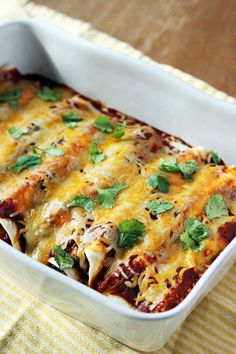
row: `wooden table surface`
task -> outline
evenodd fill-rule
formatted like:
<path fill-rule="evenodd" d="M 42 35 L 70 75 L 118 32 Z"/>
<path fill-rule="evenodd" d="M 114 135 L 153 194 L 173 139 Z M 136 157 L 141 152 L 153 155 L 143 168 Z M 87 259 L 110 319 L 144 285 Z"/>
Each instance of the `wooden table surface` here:
<path fill-rule="evenodd" d="M 90 22 L 98 29 L 132 45 L 157 61 L 171 65 L 206 81 L 231 95 L 236 96 L 236 0 L 61 0 L 34 0 L 39 4 L 45 5 L 70 16 Z"/>

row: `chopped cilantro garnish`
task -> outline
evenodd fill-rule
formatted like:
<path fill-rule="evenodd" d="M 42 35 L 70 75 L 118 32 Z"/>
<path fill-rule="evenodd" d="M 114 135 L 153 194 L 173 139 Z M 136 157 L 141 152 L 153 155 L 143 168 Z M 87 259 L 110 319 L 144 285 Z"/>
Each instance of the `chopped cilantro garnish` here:
<path fill-rule="evenodd" d="M 98 150 L 97 145 L 97 143 L 96 142 L 92 142 L 90 146 L 90 157 L 92 161 L 96 164 L 97 164 L 106 159 L 106 156 L 101 152 L 103 151 Z"/>
<path fill-rule="evenodd" d="M 62 115 L 62 119 L 65 125 L 69 128 L 74 128 L 76 127 L 78 122 L 82 121 L 84 119 L 81 117 L 82 116 L 73 112 L 69 112 L 67 113 L 66 113 Z"/>
<path fill-rule="evenodd" d="M 125 130 L 126 126 L 125 122 L 124 122 L 120 124 L 116 124 L 112 136 L 117 139 L 124 137 L 125 133 Z"/>
<path fill-rule="evenodd" d="M 42 163 L 42 160 L 40 155 L 38 154 L 35 154 L 31 155 L 24 155 L 18 158 L 16 162 L 16 164 L 11 167 L 10 168 L 11 171 L 18 173 L 27 168 L 32 169 L 36 167 Z"/>
<path fill-rule="evenodd" d="M 45 148 L 41 149 L 43 152 L 50 156 L 58 156 L 56 157 L 63 156 L 65 154 L 63 150 L 55 148 L 54 146 L 52 146 Z"/>
<path fill-rule="evenodd" d="M 53 249 L 53 251 L 56 263 L 57 263 L 60 269 L 60 270 L 64 270 L 70 268 L 72 268 L 74 264 L 74 259 L 70 254 L 66 252 L 59 246 L 55 246 Z"/>
<path fill-rule="evenodd" d="M 62 156 L 66 153 L 63 151 L 64 150 L 58 149 L 54 146 L 50 146 L 45 148 L 41 148 L 35 145 L 33 145 L 32 148 L 34 154 L 35 154 L 42 152 L 50 156 L 55 156 L 57 157 Z"/>
<path fill-rule="evenodd" d="M 148 202 L 147 206 L 151 213 L 152 214 L 154 215 L 161 214 L 172 209 L 173 207 L 172 203 L 171 205 L 167 200 L 161 200 L 159 201 L 152 201 Z"/>
<path fill-rule="evenodd" d="M 132 218 L 134 219 L 127 220 L 123 222 L 119 225 L 118 232 L 119 232 L 118 236 L 118 240 L 117 244 L 119 248 L 122 248 L 127 249 L 131 248 L 140 241 L 143 237 L 145 233 L 145 225 L 141 222 L 136 219 Z"/>
<path fill-rule="evenodd" d="M 22 90 L 18 89 L 19 90 L 14 90 L 8 91 L 4 93 L 0 94 L 0 102 L 6 103 L 10 104 L 13 109 L 17 109 L 17 100 L 20 98 L 22 94 Z"/>
<path fill-rule="evenodd" d="M 188 181 L 190 182 L 193 181 L 192 175 L 196 172 L 199 171 L 199 167 L 196 161 L 194 160 L 188 160 L 187 162 L 178 164 L 179 170 L 181 173 L 183 178 Z"/>
<path fill-rule="evenodd" d="M 194 160 L 189 160 L 184 163 L 177 164 L 177 161 L 175 157 L 173 157 L 169 159 L 161 159 L 160 162 L 159 168 L 164 171 L 173 172 L 180 172 L 183 178 L 191 183 L 193 180 L 192 176 L 195 172 L 199 171 L 199 167 L 196 161 Z"/>
<path fill-rule="evenodd" d="M 112 132 L 113 128 L 112 123 L 111 125 L 110 118 L 107 116 L 100 116 L 94 121 L 93 125 L 98 129 L 106 133 L 108 133 Z"/>
<path fill-rule="evenodd" d="M 221 162 L 221 158 L 218 153 L 217 153 L 213 151 L 211 151 L 209 155 L 210 161 L 211 161 L 215 164 L 219 164 Z"/>
<path fill-rule="evenodd" d="M 79 195 L 77 196 L 76 196 L 65 206 L 70 207 L 79 207 L 84 209 L 89 212 L 91 212 L 95 209 L 96 205 L 96 200 L 86 195 Z"/>
<path fill-rule="evenodd" d="M 36 93 L 39 98 L 45 101 L 60 101 L 61 99 L 61 95 L 58 89 L 53 89 L 46 86 L 45 85 L 42 89 L 37 91 Z"/>
<path fill-rule="evenodd" d="M 199 222 L 197 218 L 191 218 L 184 221 L 184 231 L 180 236 L 180 240 L 182 244 L 183 249 L 185 250 L 190 249 L 194 252 L 198 252 L 197 251 L 202 249 L 203 248 L 203 244 L 201 241 L 207 238 L 208 234 L 208 229 L 206 225 L 200 222 Z"/>
<path fill-rule="evenodd" d="M 12 138 L 14 139 L 18 139 L 23 135 L 27 134 L 28 132 L 28 128 L 21 128 L 9 127 L 8 131 Z"/>
<path fill-rule="evenodd" d="M 113 207 L 115 205 L 115 201 L 114 199 L 118 194 L 122 190 L 127 188 L 127 185 L 123 183 L 119 183 L 114 186 L 109 188 L 103 189 L 98 189 L 98 200 L 99 202 L 103 207 L 108 209 Z"/>
<path fill-rule="evenodd" d="M 207 217 L 211 220 L 215 218 L 223 216 L 227 216 L 229 213 L 227 207 L 226 207 L 224 199 L 221 194 L 216 194 L 210 197 L 209 198 L 205 209 Z"/>
<path fill-rule="evenodd" d="M 158 190 L 163 193 L 168 193 L 169 191 L 169 182 L 166 175 L 162 173 L 152 174 L 148 179 L 148 182 L 150 186 L 151 187 Z"/>
<path fill-rule="evenodd" d="M 125 134 L 125 129 L 126 125 L 125 122 L 116 124 L 114 128 L 112 124 L 111 125 L 110 118 L 107 116 L 100 116 L 94 121 L 93 125 L 98 129 L 106 133 L 110 133 L 114 130 L 113 134 L 111 135 L 115 138 L 122 138 Z"/>
<path fill-rule="evenodd" d="M 160 159 L 160 163 L 159 168 L 164 171 L 171 172 L 179 172 L 179 168 L 177 164 L 177 161 L 175 157 L 172 157 L 168 159 L 164 159 L 162 158 Z"/>

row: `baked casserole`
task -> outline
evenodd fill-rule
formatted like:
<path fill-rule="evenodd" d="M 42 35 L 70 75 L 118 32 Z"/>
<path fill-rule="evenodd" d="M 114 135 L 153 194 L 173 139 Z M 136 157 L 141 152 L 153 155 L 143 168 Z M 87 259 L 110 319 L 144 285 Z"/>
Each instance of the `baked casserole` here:
<path fill-rule="evenodd" d="M 132 308 L 145 312 L 163 312 L 176 306 L 186 297 L 201 276 L 214 260 L 236 235 L 236 166 L 226 166 L 217 152 L 206 150 L 202 147 L 192 147 L 180 139 L 156 129 L 114 109 L 109 108 L 103 103 L 84 96 L 65 86 L 35 75 L 22 75 L 15 69 L 1 69 L 0 74 L 0 184 L 0 238 L 22 252 L 58 271 L 104 294 L 121 300 Z"/>

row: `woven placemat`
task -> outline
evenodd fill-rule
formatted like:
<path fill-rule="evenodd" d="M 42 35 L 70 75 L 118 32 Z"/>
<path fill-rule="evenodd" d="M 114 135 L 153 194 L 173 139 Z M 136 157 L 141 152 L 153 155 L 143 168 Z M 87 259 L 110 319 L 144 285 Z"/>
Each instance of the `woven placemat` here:
<path fill-rule="evenodd" d="M 38 353 L 55 354 L 66 353 L 70 354 L 85 353 L 137 353 L 103 334 L 46 305 L 15 286 L 0 276 L 0 353 Z M 236 264 L 224 278 L 224 279 L 198 306 L 188 318 L 182 326 L 159 353 L 167 354 L 228 353 L 236 353 L 236 337 L 235 333 L 236 325 Z M 88 23 L 68 17 L 42 6 L 23 0 L 1 0 L 0 20 L 1 24 L 11 20 L 31 17 L 47 21 L 60 27 L 76 36 L 80 36 L 96 43 L 133 56 L 159 66 L 165 70 L 196 87 L 220 99 L 234 103 L 235 99 L 216 89 L 204 82 L 168 65 L 158 64 L 127 44 L 96 30 Z"/>

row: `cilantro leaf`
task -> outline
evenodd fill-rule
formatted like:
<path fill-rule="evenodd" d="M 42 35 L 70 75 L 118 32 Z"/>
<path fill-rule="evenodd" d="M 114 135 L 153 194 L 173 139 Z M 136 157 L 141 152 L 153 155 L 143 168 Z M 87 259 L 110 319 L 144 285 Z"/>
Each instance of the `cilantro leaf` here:
<path fill-rule="evenodd" d="M 45 101 L 60 101 L 61 99 L 61 95 L 58 89 L 53 89 L 46 86 L 45 87 L 44 85 L 42 89 L 37 91 L 36 93 L 39 98 Z"/>
<path fill-rule="evenodd" d="M 159 201 L 152 201 L 148 202 L 147 206 L 151 213 L 152 214 L 154 215 L 161 214 L 172 209 L 173 207 L 172 203 L 171 205 L 167 200 L 161 200 Z"/>
<path fill-rule="evenodd" d="M 42 152 L 50 156 L 55 156 L 57 157 L 62 156 L 66 153 L 63 150 L 59 149 L 58 149 L 54 146 L 50 146 L 45 148 L 41 148 L 35 145 L 32 146 L 33 152 L 35 154 L 39 153 L 37 152 Z"/>
<path fill-rule="evenodd" d="M 91 212 L 95 209 L 96 205 L 96 201 L 92 198 L 86 195 L 78 195 L 74 197 L 70 202 L 65 205 L 68 207 L 79 207 L 84 209 L 89 212 Z"/>
<path fill-rule="evenodd" d="M 200 170 L 199 166 L 195 160 L 188 160 L 187 162 L 178 164 L 179 170 L 181 173 L 183 178 L 188 181 L 190 182 L 193 181 L 192 174 Z"/>
<path fill-rule="evenodd" d="M 118 194 L 122 190 L 127 188 L 127 185 L 123 183 L 119 183 L 114 186 L 109 188 L 103 189 L 98 189 L 98 200 L 101 205 L 105 208 L 107 209 L 111 208 L 115 205 L 115 201 L 114 199 Z"/>
<path fill-rule="evenodd" d="M 18 139 L 23 135 L 27 134 L 28 133 L 28 129 L 26 128 L 21 128 L 9 127 L 8 131 L 12 138 L 14 139 Z"/>
<path fill-rule="evenodd" d="M 169 182 L 166 175 L 162 173 L 152 174 L 148 179 L 149 186 L 155 189 L 159 189 L 160 192 L 164 193 L 168 193 L 169 191 Z"/>
<path fill-rule="evenodd" d="M 93 125 L 98 129 L 106 133 L 108 133 L 112 132 L 113 128 L 112 123 L 111 125 L 110 118 L 107 116 L 100 116 L 94 121 Z"/>
<path fill-rule="evenodd" d="M 125 133 L 125 130 L 126 126 L 125 122 L 124 122 L 120 124 L 116 124 L 112 136 L 117 139 L 124 137 Z"/>
<path fill-rule="evenodd" d="M 140 241 L 143 237 L 146 231 L 145 225 L 141 222 L 136 219 L 132 218 L 134 219 L 126 220 L 119 225 L 118 232 L 118 240 L 117 244 L 119 248 L 122 248 L 127 249 L 131 248 Z"/>
<path fill-rule="evenodd" d="M 96 142 L 92 142 L 92 144 L 90 146 L 90 157 L 92 161 L 96 164 L 97 164 L 106 159 L 106 157 L 99 149 L 98 151 L 97 144 Z"/>
<path fill-rule="evenodd" d="M 58 265 L 60 270 L 64 270 L 70 268 L 72 268 L 74 264 L 74 259 L 70 254 L 66 252 L 59 246 L 55 246 L 53 249 L 54 256 L 55 260 Z"/>
<path fill-rule="evenodd" d="M 194 252 L 196 252 L 202 248 L 202 244 L 199 243 L 189 236 L 188 232 L 185 232 L 181 234 L 180 238 L 182 246 L 184 250 L 190 249 Z"/>
<path fill-rule="evenodd" d="M 170 172 L 180 172 L 183 178 L 188 181 L 190 182 L 193 181 L 192 175 L 200 169 L 196 161 L 194 160 L 188 160 L 187 162 L 183 163 L 177 164 L 177 161 L 175 157 L 173 157 L 169 159 L 162 159 L 161 157 L 159 168 L 162 170 Z"/>
<path fill-rule="evenodd" d="M 83 120 L 82 116 L 73 112 L 69 112 L 67 113 L 66 113 L 62 115 L 62 119 L 65 125 L 69 128 L 75 128 L 77 126 L 77 122 L 79 122 Z"/>
<path fill-rule="evenodd" d="M 55 148 L 54 146 L 52 146 L 45 148 L 41 149 L 43 152 L 50 156 L 58 156 L 56 157 L 63 156 L 65 154 L 63 150 Z"/>
<path fill-rule="evenodd" d="M 11 106 L 14 110 L 17 109 L 18 105 L 17 104 L 17 100 L 21 97 L 22 93 L 22 90 L 18 89 L 19 90 L 14 90 L 8 91 L 4 93 L 0 94 L 0 102 L 7 103 L 11 105 Z"/>
<path fill-rule="evenodd" d="M 219 164 L 221 162 L 221 158 L 218 153 L 217 153 L 213 151 L 211 151 L 209 155 L 210 161 L 213 161 L 214 164 Z"/>
<path fill-rule="evenodd" d="M 210 197 L 209 198 L 207 204 L 205 208 L 206 214 L 210 220 L 214 219 L 215 218 L 223 216 L 227 216 L 229 213 L 227 207 L 226 207 L 224 199 L 221 194 L 216 194 Z"/>
<path fill-rule="evenodd" d="M 18 158 L 16 162 L 16 164 L 11 167 L 10 168 L 11 171 L 18 173 L 27 168 L 32 169 L 36 167 L 42 163 L 42 161 L 41 156 L 37 154 L 32 154 L 34 155 L 24 155 Z"/>
<path fill-rule="evenodd" d="M 175 157 L 170 157 L 172 158 L 166 159 L 161 158 L 160 161 L 159 168 L 164 171 L 171 172 L 179 172 L 179 168 L 177 164 L 177 161 Z"/>
<path fill-rule="evenodd" d="M 207 238 L 208 234 L 208 229 L 206 225 L 200 222 L 199 222 L 197 218 L 191 218 L 184 221 L 184 231 L 180 236 L 180 240 L 182 244 L 183 249 L 185 250 L 190 249 L 194 252 L 196 252 L 201 249 L 202 249 L 203 245 L 201 241 Z"/>

